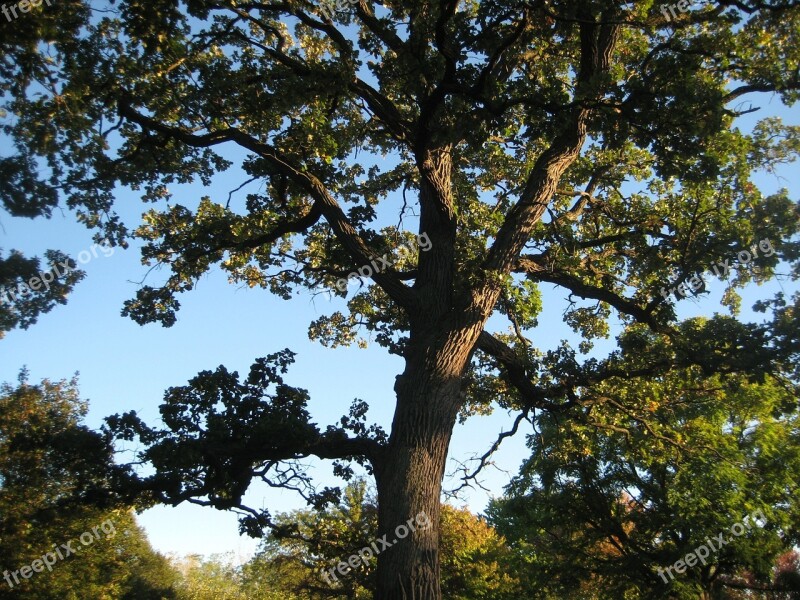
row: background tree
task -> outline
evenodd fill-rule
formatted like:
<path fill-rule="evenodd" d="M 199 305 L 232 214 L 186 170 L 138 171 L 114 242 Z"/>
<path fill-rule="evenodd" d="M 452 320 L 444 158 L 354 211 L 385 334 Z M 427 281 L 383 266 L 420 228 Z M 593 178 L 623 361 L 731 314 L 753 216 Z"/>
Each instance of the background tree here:
<path fill-rule="evenodd" d="M 191 555 L 186 557 L 173 559 L 172 563 L 182 577 L 178 586 L 179 600 L 212 600 L 216 599 L 225 600 L 270 600 L 277 599 L 278 596 L 249 595 L 243 586 L 240 569 L 231 563 L 227 556 L 215 555 L 207 558 L 197 555 Z M 286 596 L 289 600 L 293 600 L 290 596 Z"/>
<path fill-rule="evenodd" d="M 519 575 L 512 567 L 511 552 L 505 540 L 485 519 L 475 516 L 466 508 L 459 509 L 443 504 L 441 525 L 442 581 L 442 597 L 454 600 L 514 600 L 520 598 L 522 592 Z"/>
<path fill-rule="evenodd" d="M 376 560 L 370 560 L 342 576 L 336 572 L 326 578 L 322 570 L 329 570 L 374 541 L 377 533 L 377 503 L 365 480 L 356 480 L 349 483 L 343 491 L 342 500 L 320 511 L 308 510 L 293 511 L 275 516 L 276 528 L 263 542 L 255 557 L 245 568 L 247 579 L 254 582 L 261 580 L 269 581 L 270 577 L 263 577 L 261 573 L 271 572 L 273 581 L 281 581 L 275 588 L 289 590 L 302 599 L 346 598 L 353 600 L 373 598 Z"/>
<path fill-rule="evenodd" d="M 775 578 L 773 584 L 775 588 L 788 590 L 784 592 L 779 592 L 774 594 L 774 600 L 794 600 L 800 596 L 800 555 L 796 550 L 792 550 L 781 555 L 777 561 Z"/>
<path fill-rule="evenodd" d="M 242 567 L 243 586 L 249 598 L 268 600 L 316 600 L 320 598 L 342 597 L 342 590 L 324 589 L 327 587 L 319 582 L 319 571 L 314 571 L 304 560 L 294 560 L 292 555 L 270 546 L 269 538 L 265 538 L 264 544 L 252 559 Z"/>
<path fill-rule="evenodd" d="M 540 415 L 536 420 L 537 432 L 528 438 L 532 453 L 504 497 L 489 509 L 490 521 L 514 546 L 531 597 L 578 597 L 582 589 L 593 589 L 599 598 L 734 598 L 736 590 L 750 588 L 758 593 L 782 587 L 776 580 L 776 560 L 798 543 L 800 520 L 796 474 L 800 466 L 797 395 L 771 378 L 756 384 L 740 376 L 705 375 L 694 367 L 644 382 L 609 381 L 582 397 L 582 405 L 568 415 Z M 697 561 L 683 574 L 665 570 L 709 539 L 714 540 L 703 565 Z M 730 528 L 754 513 L 763 516 L 763 522 L 752 522 L 735 536 Z M 639 348 L 623 338 L 620 345 L 630 348 L 632 363 Z M 724 547 L 716 538 L 724 532 Z M 656 340 L 650 350 L 659 353 Z"/>
<path fill-rule="evenodd" d="M 396 381 L 396 411 L 389 435 L 366 425 L 361 404 L 341 423 L 322 430 L 308 420 L 305 391 L 280 383 L 275 374 L 289 362 L 286 354 L 258 360 L 245 383 L 221 368 L 168 395 L 164 431 L 150 430 L 130 415 L 114 421 L 126 439 L 141 433 L 156 472 L 144 485 L 160 502 L 192 501 L 244 513 L 243 528 L 254 535 L 271 522 L 270 514 L 245 506 L 241 497 L 254 477 L 305 490 L 306 478 L 290 461 L 307 456 L 365 463 L 377 483 L 381 535 L 422 512 L 439 522 L 441 485 L 451 434 L 459 413 L 488 409 L 494 400 L 518 413 L 515 429 L 530 411 L 570 412 L 584 390 L 617 377 L 653 377 L 693 363 L 720 373 L 781 371 L 798 348 L 791 335 L 798 313 L 785 310 L 786 324 L 752 325 L 715 318 L 697 328 L 677 328 L 675 306 L 685 298 L 662 287 L 694 280 L 718 261 L 729 260 L 766 238 L 776 251 L 719 274 L 728 284 L 723 302 L 736 313 L 739 286 L 772 278 L 780 260 L 797 261 L 798 211 L 785 192 L 766 196 L 752 183 L 752 173 L 795 159 L 797 128 L 764 118 L 749 132 L 738 127 L 737 117 L 752 112 L 745 99 L 767 91 L 789 105 L 797 100 L 800 10 L 795 2 L 716 2 L 671 15 L 652 2 L 621 3 L 608 0 L 357 2 L 331 14 L 305 0 L 241 3 L 200 0 L 125 0 L 91 16 L 88 2 L 69 3 L 72 18 L 52 36 L 43 10 L 25 16 L 36 24 L 5 42 L 10 56 L 28 61 L 2 71 L 9 120 L 1 127 L 14 141 L 14 155 L 4 159 L 3 199 L 35 212 L 62 199 L 101 235 L 123 245 L 131 235 L 145 241 L 143 259 L 170 268 L 167 279 L 143 286 L 123 311 L 138 322 L 174 323 L 180 295 L 218 264 L 233 280 L 289 298 L 296 289 L 325 285 L 347 305 L 311 323 L 310 335 L 328 345 L 362 342 L 362 332 L 406 362 Z M 376 594 L 380 600 L 441 598 L 438 527 L 419 531 L 379 556 Z M 607 336 L 612 313 L 626 324 L 641 323 L 662 337 L 666 350 L 631 372 L 621 370 L 617 356 L 586 357 L 595 339 Z M 583 339 L 577 349 L 536 338 L 541 286 L 554 284 L 571 299 L 564 319 Z M 169 186 L 196 180 L 206 184 L 236 162 L 235 177 L 252 187 L 246 197 L 173 199 Z M 138 190 L 153 207 L 133 230 L 113 212 L 114 192 L 122 185 Z M 427 251 L 396 256 L 399 247 L 414 240 L 406 225 L 431 243 Z M 338 282 L 360 268 L 366 284 L 350 294 Z M 493 314 L 507 319 L 511 334 L 493 333 L 486 325 Z M 337 498 L 333 490 L 309 498 L 313 506 Z M 706 291 L 699 279 L 689 295 Z"/>
<path fill-rule="evenodd" d="M 177 597 L 173 588 L 177 578 L 164 557 L 154 552 L 122 499 L 109 490 L 120 487 L 126 471 L 113 465 L 113 449 L 110 440 L 80 424 L 88 406 L 79 398 L 76 380 L 30 384 L 23 370 L 17 387 L 4 383 L 0 388 L 0 575 L 8 574 L 10 580 L 0 579 L 0 598 L 40 600 L 95 598 L 126 600 L 165 600 Z M 28 578 L 11 574 L 63 544 L 69 544 L 75 555 L 67 556 L 67 549 L 49 571 L 35 572 Z M 90 545 L 79 544 L 81 535 L 87 532 L 94 537 Z M 96 536 L 91 533 L 94 527 L 102 527 Z"/>

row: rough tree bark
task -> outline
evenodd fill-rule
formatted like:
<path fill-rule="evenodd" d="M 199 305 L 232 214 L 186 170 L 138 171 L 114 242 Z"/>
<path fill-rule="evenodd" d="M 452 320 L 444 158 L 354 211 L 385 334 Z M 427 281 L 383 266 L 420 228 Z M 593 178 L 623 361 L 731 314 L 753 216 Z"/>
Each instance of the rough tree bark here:
<path fill-rule="evenodd" d="M 381 600 L 440 599 L 439 525 L 441 487 L 449 445 L 456 418 L 463 401 L 462 376 L 469 362 L 475 342 L 483 329 L 483 319 L 469 325 L 453 327 L 453 322 L 443 322 L 434 337 L 408 350 L 406 370 L 396 381 L 397 404 L 392 427 L 392 434 L 376 475 L 379 500 L 379 536 L 386 535 L 392 546 L 379 556 L 377 597 Z M 396 528 L 409 522 L 419 522 L 418 515 L 423 513 L 432 524 L 428 529 L 418 528 L 404 539 L 396 539 Z"/>
<path fill-rule="evenodd" d="M 408 372 L 397 380 L 398 407 L 395 415 L 393 432 L 381 471 L 377 475 L 379 506 L 379 537 L 384 535 L 393 544 L 379 556 L 377 597 L 383 600 L 395 600 L 415 598 L 440 599 L 439 528 L 441 485 L 449 443 L 459 401 L 459 385 L 456 379 L 432 376 L 428 373 Z M 403 539 L 397 539 L 396 528 L 409 522 L 419 522 L 423 513 L 431 524 L 429 528 L 418 528 Z"/>

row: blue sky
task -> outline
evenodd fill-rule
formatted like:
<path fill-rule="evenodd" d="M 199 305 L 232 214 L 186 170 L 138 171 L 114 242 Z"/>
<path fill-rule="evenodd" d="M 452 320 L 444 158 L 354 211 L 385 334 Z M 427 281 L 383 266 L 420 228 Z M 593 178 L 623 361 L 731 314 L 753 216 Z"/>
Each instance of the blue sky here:
<path fill-rule="evenodd" d="M 78 285 L 66 306 L 59 306 L 27 331 L 11 331 L 0 343 L 0 381 L 14 381 L 22 365 L 29 368 L 32 380 L 67 378 L 79 371 L 82 396 L 91 402 L 87 423 L 96 428 L 107 415 L 134 409 L 149 423 L 155 423 L 164 389 L 183 384 L 199 371 L 222 365 L 244 374 L 254 359 L 287 347 L 298 354 L 286 380 L 311 392 L 311 415 L 323 427 L 340 419 L 355 397 L 370 403 L 369 419 L 389 429 L 394 403 L 393 380 L 402 369 L 402 361 L 373 344 L 366 350 L 351 348 L 327 349 L 307 340 L 308 323 L 331 308 L 331 302 L 304 292 L 290 302 L 271 296 L 267 291 L 230 285 L 218 269 L 202 279 L 191 293 L 182 295 L 178 322 L 169 330 L 157 325 L 140 326 L 119 314 L 125 300 L 131 298 L 148 269 L 140 263 L 137 247 L 118 249 L 110 256 L 98 255 L 82 267 L 88 277 Z M 150 509 L 139 517 L 155 547 L 162 552 L 183 554 L 232 552 L 235 557 L 247 558 L 258 542 L 239 536 L 235 516 L 210 509 L 185 505 Z M 59 249 L 74 257 L 92 246 L 91 233 L 76 223 L 72 214 L 58 212 L 49 220 L 25 221 L 0 212 L 0 247 L 5 252 L 15 247 L 28 255 L 38 255 L 48 248 Z M 490 495 L 499 495 L 526 455 L 524 432 L 505 442 L 495 461 L 500 469 L 488 469 L 481 480 L 490 492 L 476 490 L 464 495 L 464 501 L 475 513 L 483 510 Z M 450 456 L 461 461 L 486 450 L 501 430 L 509 427 L 512 419 L 500 412 L 490 417 L 476 417 L 456 428 Z M 533 339 L 550 341 L 546 347 L 554 347 L 560 339 L 575 339 L 561 320 L 565 293 L 544 287 L 545 310 Z M 306 507 L 297 495 L 255 485 L 247 495 L 252 505 L 276 512 Z M 795 166 L 782 169 L 777 175 L 761 175 L 756 180 L 767 194 L 785 186 L 796 199 L 800 194 L 800 180 Z M 175 200 L 191 206 L 186 199 L 209 195 L 219 202 L 243 180 L 236 177 L 224 177 L 210 189 L 186 186 Z M 722 285 L 713 281 L 708 299 L 681 302 L 681 317 L 723 310 L 718 304 Z M 754 299 L 771 297 L 776 289 L 792 292 L 798 286 L 785 282 L 776 282 L 746 292 L 743 317 L 752 316 L 748 309 Z M 117 203 L 124 215 L 134 221 L 145 208 L 132 191 L 120 190 Z M 781 114 L 787 122 L 798 124 L 797 111 L 784 109 L 773 95 L 760 98 L 765 113 Z M 320 485 L 336 483 L 328 463 L 308 461 Z M 456 480 L 448 480 L 444 487 L 454 487 Z"/>

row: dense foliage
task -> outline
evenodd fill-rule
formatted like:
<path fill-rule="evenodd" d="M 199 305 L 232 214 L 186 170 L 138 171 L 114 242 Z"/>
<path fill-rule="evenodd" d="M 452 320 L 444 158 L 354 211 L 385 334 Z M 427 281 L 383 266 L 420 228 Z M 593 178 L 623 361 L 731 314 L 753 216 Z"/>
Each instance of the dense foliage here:
<path fill-rule="evenodd" d="M 137 323 L 175 324 L 183 295 L 213 268 L 223 270 L 231 281 L 287 298 L 324 285 L 337 302 L 309 326 L 309 337 L 329 346 L 372 342 L 404 359 L 391 432 L 368 426 L 364 401 L 327 428 L 310 423 L 305 390 L 284 385 L 277 374 L 292 360 L 288 351 L 257 359 L 245 380 L 223 368 L 201 373 L 187 385 L 169 390 L 162 411 L 165 427 L 146 426 L 132 413 L 111 419 L 112 432 L 127 440 L 139 438 L 155 472 L 139 486 L 147 498 L 169 503 L 192 501 L 242 513 L 242 529 L 257 536 L 274 522 L 269 512 L 244 504 L 250 479 L 300 490 L 316 509 L 339 499 L 339 488 L 316 493 L 294 461 L 311 456 L 336 461 L 337 473 L 350 478 L 352 462 L 362 463 L 376 479 L 380 533 L 423 511 L 439 522 L 442 478 L 456 419 L 500 406 L 515 413 L 514 432 L 536 410 L 570 424 L 588 404 L 603 412 L 613 405 L 597 391 L 630 379 L 645 382 L 696 367 L 705 375 L 744 376 L 796 386 L 800 297 L 792 291 L 759 301 L 767 321 L 753 324 L 740 319 L 742 286 L 800 275 L 800 211 L 788 190 L 760 190 L 756 176 L 796 160 L 799 128 L 751 105 L 769 97 L 790 107 L 800 94 L 800 5 L 790 0 L 681 3 L 677 13 L 656 3 L 603 0 L 391 0 L 322 7 L 307 0 L 240 2 L 233 0 L 122 0 L 106 3 L 75 0 L 42 5 L 1 26 L 0 97 L 6 118 L 0 128 L 13 149 L 0 158 L 0 202 L 13 215 L 35 218 L 65 205 L 101 239 L 120 245 L 137 240 L 147 266 L 166 266 L 164 277 L 152 276 L 122 308 Z M 375 584 L 379 600 L 442 598 L 439 534 L 421 530 L 379 556 Z M 29 325 L 75 282 L 55 292 L 0 306 L 0 329 Z M 732 315 L 680 323 L 678 307 L 711 291 L 711 278 L 725 282 L 721 303 Z M 570 344 L 543 330 L 539 320 L 551 285 L 564 297 L 564 323 L 580 338 Z M 146 207 L 141 219 L 122 219 L 117 197 L 122 189 L 137 191 Z M 18 283 L 37 265 L 14 258 L 1 264 L 0 283 Z M 601 353 L 596 346 L 618 324 L 626 330 L 619 349 Z M 182 184 L 220 182 L 231 192 L 215 197 Z M 622 354 L 636 343 L 649 350 L 632 363 Z M 363 270 L 363 285 L 350 289 L 339 281 Z M 403 252 L 425 238 L 428 251 Z M 638 417 L 657 428 L 657 412 Z"/>
<path fill-rule="evenodd" d="M 174 577 L 165 559 L 153 551 L 122 498 L 113 493 L 127 473 L 113 464 L 113 452 L 109 440 L 81 424 L 87 405 L 79 398 L 76 381 L 29 383 L 24 371 L 16 387 L 5 383 L 0 389 L 0 576 L 0 598 L 35 600 L 98 598 L 125 600 L 158 600 L 173 598 L 169 593 Z M 41 559 L 49 553 L 47 564 Z"/>
<path fill-rule="evenodd" d="M 511 541 L 525 571 L 530 597 L 575 597 L 590 590 L 605 598 L 721 598 L 738 589 L 764 590 L 781 589 L 782 584 L 774 585 L 777 559 L 800 542 L 800 507 L 797 474 L 800 470 L 800 415 L 794 393 L 770 379 L 756 384 L 738 376 L 705 376 L 697 369 L 688 369 L 644 382 L 619 381 L 599 386 L 593 393 L 594 402 L 574 410 L 569 428 L 550 414 L 536 419 L 537 432 L 527 438 L 532 452 L 504 497 L 490 507 L 491 522 Z M 679 572 L 666 570 L 704 544 L 703 560 Z M 800 592 L 795 583 L 787 589 Z"/>

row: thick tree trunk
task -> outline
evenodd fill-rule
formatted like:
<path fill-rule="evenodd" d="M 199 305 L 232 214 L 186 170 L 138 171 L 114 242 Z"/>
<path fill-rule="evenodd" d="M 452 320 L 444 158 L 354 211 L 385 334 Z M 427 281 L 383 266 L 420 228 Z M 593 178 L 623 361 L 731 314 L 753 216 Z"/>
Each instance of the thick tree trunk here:
<path fill-rule="evenodd" d="M 450 440 L 461 401 L 460 376 L 471 346 L 450 353 L 449 360 L 409 360 L 405 373 L 397 379 L 396 389 L 398 402 L 392 429 L 392 435 L 380 469 L 376 474 L 379 504 L 379 536 L 383 536 L 382 551 L 378 556 L 376 600 L 441 600 L 439 554 L 439 527 L 441 487 Z"/>

